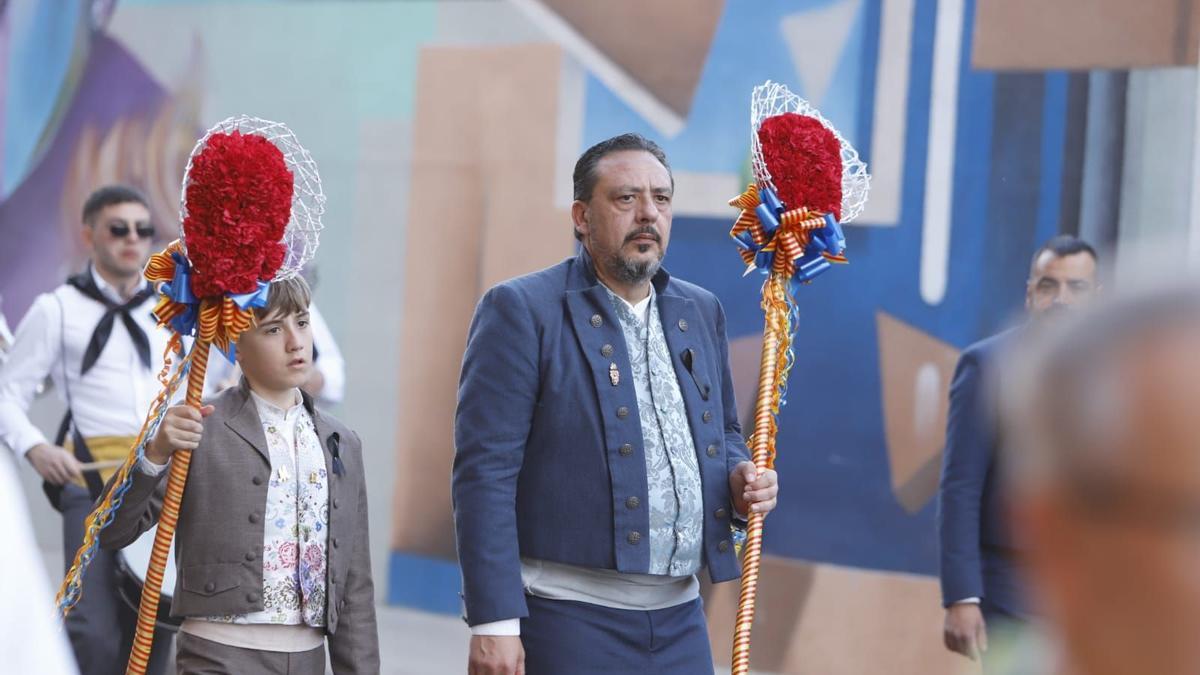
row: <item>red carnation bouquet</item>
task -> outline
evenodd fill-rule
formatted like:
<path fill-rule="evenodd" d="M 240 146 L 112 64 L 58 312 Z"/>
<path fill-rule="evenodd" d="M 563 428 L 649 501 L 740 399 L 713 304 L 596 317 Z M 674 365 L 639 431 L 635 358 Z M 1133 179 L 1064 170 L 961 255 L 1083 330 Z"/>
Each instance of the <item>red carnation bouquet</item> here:
<path fill-rule="evenodd" d="M 193 266 L 192 291 L 198 298 L 254 292 L 260 280 L 271 281 L 283 263 L 287 250 L 282 240 L 291 214 L 294 178 L 279 148 L 267 138 L 234 130 L 229 133 L 215 133 L 208 137 L 206 145 L 193 159 L 185 192 L 186 214 L 183 224 L 187 254 Z"/>
<path fill-rule="evenodd" d="M 832 213 L 840 222 L 842 207 L 842 175 L 841 144 L 833 131 L 816 118 L 791 111 L 766 118 L 758 128 L 757 135 L 764 162 L 777 189 L 780 200 L 790 208 L 802 206 L 819 213 Z"/>

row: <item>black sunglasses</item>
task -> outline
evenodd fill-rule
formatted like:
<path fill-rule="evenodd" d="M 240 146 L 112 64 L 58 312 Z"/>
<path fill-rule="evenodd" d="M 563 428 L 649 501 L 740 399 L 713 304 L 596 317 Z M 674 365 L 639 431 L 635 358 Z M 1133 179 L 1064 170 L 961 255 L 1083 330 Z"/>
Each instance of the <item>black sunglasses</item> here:
<path fill-rule="evenodd" d="M 124 238 L 128 236 L 130 232 L 130 228 L 128 224 L 122 223 L 114 223 L 108 225 L 109 230 L 113 237 L 118 238 Z M 135 229 L 136 234 L 139 239 L 146 239 L 154 237 L 156 233 L 156 228 L 151 224 L 138 224 Z"/>

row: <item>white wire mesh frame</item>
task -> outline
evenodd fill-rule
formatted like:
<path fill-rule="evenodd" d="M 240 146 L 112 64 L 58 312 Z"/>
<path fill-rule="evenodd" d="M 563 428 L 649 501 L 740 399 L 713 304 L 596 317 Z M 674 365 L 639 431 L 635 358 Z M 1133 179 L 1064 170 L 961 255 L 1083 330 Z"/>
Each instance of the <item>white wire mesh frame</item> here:
<path fill-rule="evenodd" d="M 760 124 L 767 118 L 789 112 L 814 117 L 835 135 L 841 147 L 842 173 L 842 205 L 840 222 L 845 223 L 851 222 L 862 213 L 868 196 L 870 179 L 866 166 L 855 149 L 818 110 L 807 101 L 792 92 L 784 85 L 767 80 L 764 84 L 755 87 L 752 94 L 751 111 L 752 164 L 755 177 L 760 187 L 768 187 L 777 192 L 764 160 L 758 134 Z M 800 205 L 787 205 L 790 209 Z"/>
<path fill-rule="evenodd" d="M 245 115 L 228 118 L 210 128 L 193 148 L 186 167 L 181 187 L 180 216 L 181 230 L 187 217 L 186 194 L 194 159 L 204 148 L 212 134 L 237 132 L 261 136 L 272 142 L 282 152 L 286 165 L 293 175 L 294 185 L 290 217 L 282 239 L 287 251 L 284 261 L 273 280 L 284 280 L 298 275 L 305 264 L 312 260 L 319 245 L 319 236 L 323 226 L 321 220 L 326 200 L 315 161 L 285 124 Z"/>

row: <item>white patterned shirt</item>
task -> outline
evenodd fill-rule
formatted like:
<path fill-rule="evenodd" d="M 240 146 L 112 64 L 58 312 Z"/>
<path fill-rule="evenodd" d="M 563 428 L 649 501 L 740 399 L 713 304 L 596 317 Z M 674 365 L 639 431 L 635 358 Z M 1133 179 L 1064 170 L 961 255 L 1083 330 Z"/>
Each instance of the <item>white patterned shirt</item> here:
<path fill-rule="evenodd" d="M 312 418 L 302 404 L 300 394 L 296 392 L 297 403 L 287 410 L 275 406 L 251 391 L 267 442 L 271 465 L 271 476 L 268 486 L 264 523 L 263 564 L 263 610 L 240 616 L 211 617 L 209 620 L 245 624 L 277 624 L 321 627 L 325 626 L 327 542 L 329 513 L 328 478 L 324 457 Z"/>
<path fill-rule="evenodd" d="M 648 484 L 650 574 L 686 577 L 695 574 L 702 565 L 703 521 L 702 487 L 699 468 L 687 413 L 661 323 L 654 291 L 651 287 L 646 315 L 638 316 L 621 297 L 609 290 L 609 295 L 623 331 L 629 355 L 643 436 Z"/>

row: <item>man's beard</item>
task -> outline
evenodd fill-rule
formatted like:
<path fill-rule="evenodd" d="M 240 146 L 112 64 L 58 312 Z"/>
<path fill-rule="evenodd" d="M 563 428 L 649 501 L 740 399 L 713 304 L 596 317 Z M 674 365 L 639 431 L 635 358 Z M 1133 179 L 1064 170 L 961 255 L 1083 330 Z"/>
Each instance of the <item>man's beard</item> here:
<path fill-rule="evenodd" d="M 635 261 L 621 255 L 620 250 L 610 253 L 604 252 L 599 261 L 609 276 L 622 283 L 636 285 L 645 282 L 656 274 L 661 265 L 662 254 L 660 249 L 659 255 L 655 259 L 642 261 Z M 642 231 L 630 234 L 630 239 Z"/>
<path fill-rule="evenodd" d="M 639 284 L 653 277 L 657 272 L 662 261 L 657 258 L 652 260 L 640 261 L 633 261 L 616 254 L 607 261 L 608 271 L 616 278 L 625 283 L 633 285 Z"/>

